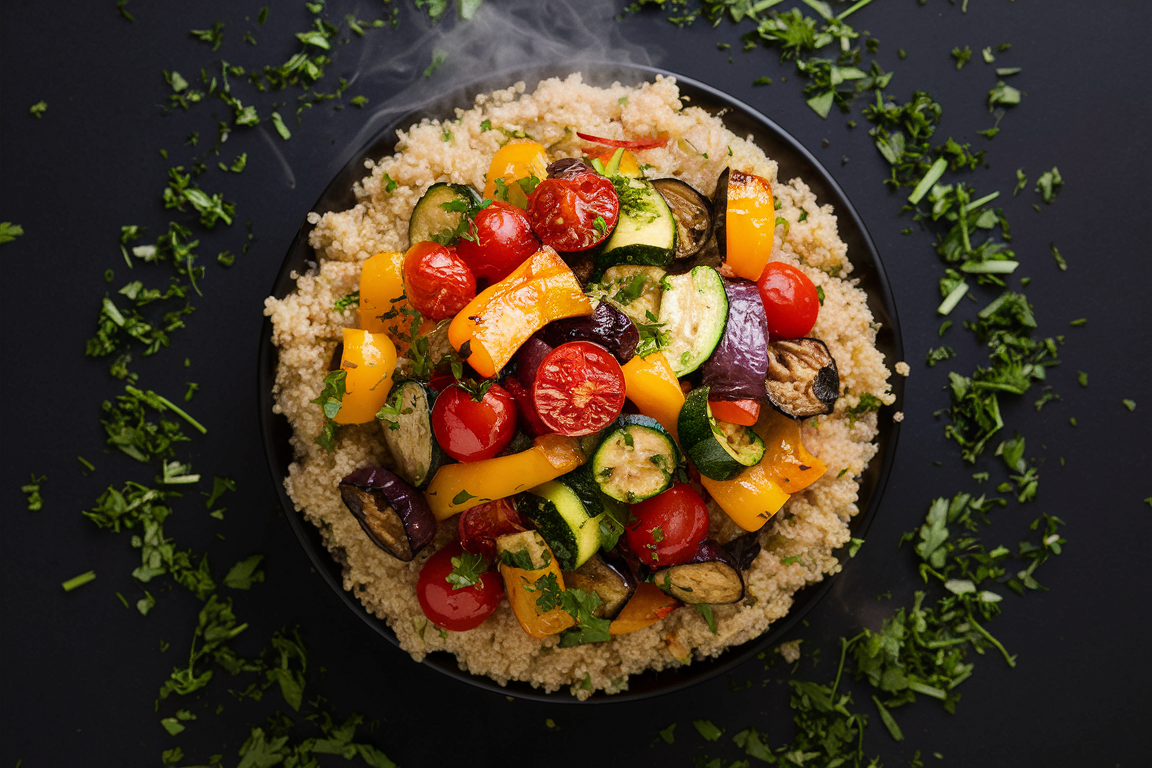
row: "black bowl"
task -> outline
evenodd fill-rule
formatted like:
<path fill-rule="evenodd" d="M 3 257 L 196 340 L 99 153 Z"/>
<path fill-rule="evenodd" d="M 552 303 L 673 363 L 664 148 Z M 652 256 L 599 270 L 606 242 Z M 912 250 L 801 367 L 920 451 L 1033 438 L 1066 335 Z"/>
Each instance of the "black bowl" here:
<path fill-rule="evenodd" d="M 893 297 L 880 258 L 863 222 L 837 183 L 802 144 L 762 114 L 712 87 L 658 68 L 627 65 L 605 64 L 581 68 L 586 83 L 605 86 L 615 81 L 633 85 L 660 75 L 674 76 L 688 102 L 713 114 L 723 111 L 724 124 L 737 135 L 751 135 L 758 146 L 779 164 L 779 178 L 802 177 L 822 204 L 831 202 L 838 216 L 839 234 L 848 246 L 848 253 L 875 319 L 882 325 L 876 341 L 890 365 L 904 358 Z M 599 692 L 580 702 L 564 690 L 547 694 L 518 680 L 503 686 L 486 677 L 473 675 L 460 669 L 453 655 L 441 652 L 431 654 L 422 662 L 456 679 L 498 693 L 528 699 L 560 703 L 601 703 L 644 698 L 675 691 L 722 674 L 783 640 L 787 633 L 830 589 L 838 575 L 797 592 L 791 612 L 760 637 L 726 651 L 718 657 L 667 670 L 630 676 L 628 691 L 612 695 Z M 291 431 L 286 419 L 273 413 L 271 392 L 278 355 L 271 341 L 271 322 L 265 319 L 260 342 L 258 380 L 261 425 L 266 458 L 287 519 L 313 565 L 344 604 L 385 640 L 398 647 L 396 636 L 384 621 L 368 613 L 356 599 L 342 588 L 342 567 L 329 556 L 318 529 L 297 512 L 281 483 L 293 458 L 289 439 Z M 385 126 L 350 157 L 311 209 L 319 213 L 344 210 L 355 204 L 351 185 L 367 174 L 363 161 L 393 153 L 396 130 L 424 119 L 451 116 L 454 108 L 471 106 L 475 96 L 523 80 L 531 87 L 544 78 L 569 74 L 555 67 L 528 71 L 520 70 L 489 76 L 434 99 Z M 851 522 L 852 536 L 862 538 L 877 512 L 896 448 L 898 425 L 890 419 L 880 419 L 878 452 L 861 477 L 859 500 L 862 510 Z M 302 224 L 272 285 L 271 295 L 282 298 L 295 288 L 290 272 L 304 272 L 315 255 L 306 240 L 312 225 Z M 892 377 L 898 408 L 903 396 L 903 377 Z"/>

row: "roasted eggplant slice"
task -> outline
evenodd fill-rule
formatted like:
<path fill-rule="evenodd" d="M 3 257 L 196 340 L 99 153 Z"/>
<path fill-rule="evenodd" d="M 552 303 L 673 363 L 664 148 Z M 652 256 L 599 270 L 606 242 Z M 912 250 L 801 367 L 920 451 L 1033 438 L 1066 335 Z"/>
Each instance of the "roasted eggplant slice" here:
<path fill-rule="evenodd" d="M 806 418 L 831 412 L 839 395 L 839 379 L 836 363 L 824 342 L 813 338 L 802 338 L 775 341 L 768 344 L 769 362 L 765 385 L 768 400 L 779 411 L 793 418 Z"/>
<path fill-rule="evenodd" d="M 759 539 L 759 532 L 749 532 L 735 538 L 723 545 L 725 549 L 732 558 L 738 568 L 742 571 L 748 570 L 762 549 Z"/>
<path fill-rule="evenodd" d="M 344 478 L 339 486 L 342 499 L 350 511 L 357 519 L 365 533 L 375 545 L 402 561 L 411 561 L 419 551 L 432 541 L 437 529 L 436 521 L 422 493 L 388 470 L 373 466 L 366 466 L 356 470 Z"/>
<path fill-rule="evenodd" d="M 676 259 L 685 259 L 696 255 L 705 247 L 714 230 L 714 217 L 711 203 L 705 196 L 685 182 L 672 178 L 654 180 L 652 184 L 661 194 L 667 203 L 675 219 L 677 234 L 677 241 L 674 255 Z"/>
<path fill-rule="evenodd" d="M 688 563 L 657 569 L 652 581 L 666 593 L 688 604 L 725 604 L 739 602 L 744 597 L 745 587 L 741 571 L 735 561 L 721 545 L 708 538 L 701 542 L 695 555 Z"/>
<path fill-rule="evenodd" d="M 603 346 L 611 352 L 621 364 L 625 364 L 633 357 L 639 341 L 639 331 L 629 317 L 606 301 L 601 301 L 591 316 L 564 319 L 550 323 L 538 333 L 538 337 L 553 347 L 572 341 L 589 341 Z"/>
<path fill-rule="evenodd" d="M 564 573 L 565 588 L 577 588 L 587 592 L 595 592 L 604 602 L 592 612 L 597 618 L 612 619 L 616 617 L 635 592 L 638 584 L 626 563 L 607 554 L 602 554 L 591 558 L 576 570 Z"/>
<path fill-rule="evenodd" d="M 592 167 L 579 158 L 561 158 L 549 164 L 546 169 L 549 178 L 566 178 L 594 171 Z"/>
<path fill-rule="evenodd" d="M 517 365 L 516 372 L 516 378 L 530 394 L 533 389 L 538 368 L 543 360 L 552 350 L 553 346 L 547 343 L 537 336 L 533 336 L 526 340 L 516 352 L 515 357 Z"/>
<path fill-rule="evenodd" d="M 403 479 L 420 489 L 425 488 L 442 464 L 452 461 L 439 445 L 431 426 L 431 412 L 436 394 L 426 383 L 416 380 L 407 380 L 398 383 L 391 393 L 381 421 L 385 441 Z"/>
<path fill-rule="evenodd" d="M 747 399 L 763 399 L 763 381 L 767 378 L 768 362 L 768 330 L 763 302 L 756 284 L 751 281 L 724 279 L 724 287 L 728 302 L 728 316 L 721 341 L 702 367 L 702 385 L 710 388 L 712 400 L 725 401 Z"/>

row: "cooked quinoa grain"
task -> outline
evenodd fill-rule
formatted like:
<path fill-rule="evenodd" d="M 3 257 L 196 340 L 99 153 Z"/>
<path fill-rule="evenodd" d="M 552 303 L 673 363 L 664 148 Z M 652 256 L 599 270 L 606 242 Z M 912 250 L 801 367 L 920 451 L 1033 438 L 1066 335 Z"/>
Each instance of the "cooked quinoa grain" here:
<path fill-rule="evenodd" d="M 850 541 L 849 521 L 858 511 L 858 476 L 876 453 L 877 415 L 874 411 L 850 420 L 845 411 L 865 391 L 891 405 L 887 367 L 875 344 L 876 329 L 863 292 L 851 278 L 852 267 L 831 206 L 820 204 L 802 179 L 778 180 L 776 163 L 705 111 L 682 103 L 674 79 L 661 77 L 635 88 L 618 85 L 603 89 L 585 85 L 578 75 L 544 81 L 530 94 L 522 84 L 478 97 L 472 109 L 458 111 L 447 143 L 440 122 L 425 121 L 399 133 L 396 154 L 366 164 L 368 175 L 355 186 L 357 204 L 348 211 L 309 215 L 317 267 L 296 278 L 296 291 L 283 299 L 269 298 L 264 302 L 280 357 L 274 389 L 277 410 L 292 423 L 295 457 L 284 483 L 298 510 L 321 530 L 331 555 L 343 565 L 344 583 L 371 613 L 385 620 L 416 661 L 435 650 L 454 653 L 462 669 L 497 681 L 522 680 L 548 691 L 567 688 L 582 699 L 596 690 L 626 690 L 630 675 L 710 657 L 758 636 L 790 610 L 796 591 L 841 569 L 833 551 Z M 560 649 L 556 637 L 535 640 L 520 629 L 506 600 L 479 628 L 466 632 L 441 632 L 425 619 L 414 592 L 418 574 L 428 556 L 457 537 L 456 517 L 441 523 L 434 543 L 406 564 L 374 547 L 342 502 L 337 487 L 342 477 L 365 464 L 391 465 L 378 424 L 342 427 L 333 453 L 313 442 L 324 426 L 323 413 L 314 405 L 344 327 L 357 324 L 356 311 L 336 312 L 334 302 L 358 288 L 361 262 L 378 252 L 406 250 L 408 220 L 419 197 L 434 182 L 464 183 L 481 190 L 491 157 L 513 131 L 522 131 L 548 148 L 553 158 L 579 155 L 572 130 L 613 138 L 670 136 L 666 146 L 636 152 L 651 178 L 678 177 L 711 196 L 721 171 L 729 165 L 769 179 L 788 226 L 777 226 L 773 259 L 796 265 L 824 291 L 824 303 L 811 335 L 824 340 L 838 365 L 842 395 L 832 414 L 808 420 L 803 429 L 804 443 L 829 467 L 823 478 L 793 498 L 759 533 L 764 548 L 746 575 L 747 595 L 742 604 L 714 606 L 717 633 L 691 608 L 679 609 L 651 627 L 606 642 Z M 714 535 L 731 526 L 724 512 L 709 502 Z"/>

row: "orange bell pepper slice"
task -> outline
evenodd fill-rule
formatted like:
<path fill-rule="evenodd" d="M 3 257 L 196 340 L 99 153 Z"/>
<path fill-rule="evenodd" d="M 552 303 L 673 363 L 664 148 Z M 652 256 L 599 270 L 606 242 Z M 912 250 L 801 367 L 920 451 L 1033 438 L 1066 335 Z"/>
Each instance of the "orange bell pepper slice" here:
<path fill-rule="evenodd" d="M 343 333 L 343 352 L 340 366 L 346 373 L 345 383 L 346 391 L 341 401 L 341 408 L 333 420 L 340 424 L 359 424 L 374 421 L 376 414 L 385 403 L 393 383 L 392 377 L 397 361 L 396 347 L 386 335 L 371 333 L 362 329 L 344 328 Z"/>
<path fill-rule="evenodd" d="M 655 419 L 677 440 L 677 419 L 685 400 L 685 395 L 670 365 L 662 352 L 657 351 L 643 358 L 635 356 L 621 368 L 625 377 L 626 397 L 634 403 L 642 414 Z"/>
<path fill-rule="evenodd" d="M 758 530 L 782 508 L 790 496 L 776 481 L 768 461 L 763 460 L 758 464 L 746 469 L 734 479 L 719 481 L 701 476 L 700 481 L 713 499 L 737 525 L 749 532 Z"/>
<path fill-rule="evenodd" d="M 808 452 L 802 444 L 800 422 L 771 409 L 754 429 L 764 442 L 766 451 L 762 461 L 780 487 L 789 493 L 796 493 L 808 487 L 826 472 L 826 467 L 821 460 Z"/>
<path fill-rule="evenodd" d="M 758 422 L 760 411 L 760 404 L 757 400 L 744 399 L 733 401 L 709 401 L 708 406 L 713 416 L 718 420 L 745 426 L 753 426 Z"/>
<path fill-rule="evenodd" d="M 650 582 L 642 582 L 628 602 L 609 626 L 609 633 L 613 635 L 622 635 L 642 629 L 655 623 L 680 605 L 677 599 L 666 594 Z"/>
<path fill-rule="evenodd" d="M 504 279 L 486 288 L 462 309 L 451 322 L 448 333 L 449 341 L 458 352 L 467 344 L 467 353 L 460 354 L 482 377 L 492 377 L 506 365 L 520 346 L 535 332 L 550 322 L 568 317 L 592 315 L 593 308 L 572 271 L 552 248 L 544 246 Z"/>
<path fill-rule="evenodd" d="M 766 179 L 730 168 L 728 181 L 725 226 L 725 263 L 734 276 L 754 281 L 758 280 L 770 257 L 773 249 L 776 216 L 771 185 Z"/>
<path fill-rule="evenodd" d="M 483 503 L 510 496 L 556 478 L 584 464 L 587 459 L 575 439 L 553 434 L 536 437 L 533 447 L 523 452 L 474 462 L 450 464 L 440 468 L 425 492 L 430 508 L 438 521 L 447 519 L 460 512 Z"/>
<path fill-rule="evenodd" d="M 517 182 L 522 179 L 529 179 L 534 175 L 539 181 L 547 178 L 548 157 L 543 146 L 536 142 L 526 141 L 506 144 L 496 152 L 490 164 L 483 193 L 484 198 L 504 200 L 525 209 L 527 205 L 527 194 Z M 496 182 L 499 178 L 507 189 L 507 198 L 499 196 Z"/>
<path fill-rule="evenodd" d="M 535 638 L 542 638 L 556 634 L 574 625 L 575 621 L 571 616 L 558 607 L 542 613 L 536 603 L 541 593 L 540 589 L 534 586 L 538 580 L 551 573 L 556 575 L 560 589 L 564 589 L 563 578 L 554 557 L 549 567 L 542 569 L 530 571 L 501 564 L 498 569 L 504 579 L 505 589 L 510 605 L 517 620 L 525 632 Z"/>

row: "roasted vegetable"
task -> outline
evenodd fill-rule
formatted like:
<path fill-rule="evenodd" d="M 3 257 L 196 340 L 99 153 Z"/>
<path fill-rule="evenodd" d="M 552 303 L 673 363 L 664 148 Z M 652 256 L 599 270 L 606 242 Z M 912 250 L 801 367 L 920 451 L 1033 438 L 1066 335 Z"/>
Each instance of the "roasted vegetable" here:
<path fill-rule="evenodd" d="M 436 394 L 425 382 L 414 380 L 406 380 L 397 384 L 386 407 L 378 414 L 386 443 L 400 473 L 406 481 L 421 489 L 426 486 L 442 464 L 451 461 L 437 441 L 431 425 L 431 413 Z"/>
<path fill-rule="evenodd" d="M 602 604 L 593 611 L 593 615 L 599 618 L 613 619 L 617 616 L 636 591 L 638 582 L 627 565 L 621 560 L 610 554 L 602 553 L 588 560 L 576 570 L 571 572 L 565 571 L 564 576 L 566 588 L 574 588 L 589 592 L 595 592 L 602 599 Z"/>
<path fill-rule="evenodd" d="M 619 309 L 636 323 L 652 324 L 652 318 L 658 318 L 663 287 L 661 282 L 666 273 L 659 267 L 628 265 L 613 266 L 605 271 L 601 278 L 600 288 L 607 300 Z"/>
<path fill-rule="evenodd" d="M 718 421 L 713 417 L 708 403 L 709 387 L 698 387 L 689 393 L 678 417 L 678 433 L 682 448 L 701 475 L 716 480 L 728 480 L 737 476 L 746 468 L 758 464 L 766 451 L 761 438 L 749 427 Z"/>
<path fill-rule="evenodd" d="M 591 171 L 592 167 L 579 158 L 561 158 L 549 164 L 546 169 L 548 178 L 563 178 L 577 175 Z"/>
<path fill-rule="evenodd" d="M 532 637 L 540 639 L 560 632 L 572 626 L 576 621 L 561 608 L 555 607 L 545 610 L 539 603 L 542 597 L 547 600 L 545 587 L 552 576 L 555 580 L 555 589 L 562 591 L 565 587 L 563 575 L 549 548 L 536 531 L 526 531 L 499 537 L 496 541 L 497 555 L 500 563 L 499 570 L 504 580 L 505 588 L 513 613 L 524 631 Z"/>
<path fill-rule="evenodd" d="M 517 511 L 532 522 L 536 530 L 545 539 L 563 571 L 574 571 L 588 561 L 600 548 L 599 509 L 589 507 L 575 489 L 557 479 L 535 487 L 517 497 L 516 505 Z"/>
<path fill-rule="evenodd" d="M 610 635 L 621 635 L 640 630 L 657 622 L 680 605 L 679 601 L 663 592 L 651 582 L 641 582 L 633 595 L 613 621 L 609 628 Z"/>
<path fill-rule="evenodd" d="M 661 194 L 674 216 L 677 232 L 675 259 L 685 259 L 694 256 L 704 248 L 714 231 L 714 218 L 711 204 L 705 196 L 685 182 L 672 178 L 654 180 L 652 184 Z"/>
<path fill-rule="evenodd" d="M 732 557 L 717 542 L 706 538 L 699 546 L 695 556 L 687 563 L 659 569 L 654 575 L 653 583 L 670 595 L 688 604 L 726 604 L 738 602 L 744 597 L 745 587 L 741 571 Z"/>
<path fill-rule="evenodd" d="M 702 367 L 702 385 L 709 387 L 712 400 L 764 399 L 764 383 L 768 368 L 768 336 L 764 307 L 756 284 L 743 280 L 724 280 L 724 287 L 728 303 L 727 322 L 720 342 Z"/>
<path fill-rule="evenodd" d="M 533 185 L 532 176 L 538 181 L 547 177 L 548 158 L 544 147 L 536 142 L 524 141 L 505 144 L 494 155 L 486 176 L 486 182 L 483 192 L 484 198 L 509 202 L 521 208 L 526 208 L 528 192 L 524 185 L 530 190 Z"/>
<path fill-rule="evenodd" d="M 826 466 L 821 460 L 806 450 L 801 439 L 800 422 L 768 408 L 753 429 L 764 441 L 766 448 L 764 463 L 766 468 L 778 485 L 790 494 L 803 490 L 820 478 L 826 471 Z"/>
<path fill-rule="evenodd" d="M 360 524 L 365 533 L 376 546 L 403 561 L 409 561 L 434 538 L 437 527 L 436 521 L 422 494 L 395 474 L 383 468 L 368 466 L 355 470 L 341 481 L 339 488 L 344 503 Z"/>
<path fill-rule="evenodd" d="M 733 479 L 720 481 L 701 476 L 701 483 L 718 505 L 723 509 L 730 519 L 746 531 L 757 531 L 782 508 L 789 498 L 789 494 L 781 488 L 770 465 L 763 459 L 760 464 L 750 467 Z"/>
<path fill-rule="evenodd" d="M 771 185 L 766 179 L 729 168 L 722 173 L 717 183 L 715 204 L 717 244 L 728 268 L 735 276 L 755 281 L 760 277 L 773 250 L 776 217 Z"/>
<path fill-rule="evenodd" d="M 515 357 L 516 363 L 516 378 L 530 393 L 534 385 L 537 372 L 539 366 L 546 356 L 553 350 L 554 346 L 547 343 L 538 336 L 533 336 L 525 341 L 516 353 Z"/>
<path fill-rule="evenodd" d="M 629 178 L 622 182 L 617 178 L 615 182 L 620 201 L 619 217 L 614 231 L 602 247 L 596 259 L 597 271 L 601 273 L 609 267 L 622 264 L 647 265 L 663 267 L 671 263 L 677 248 L 677 222 L 669 206 L 659 191 L 648 181 L 641 178 Z"/>
<path fill-rule="evenodd" d="M 661 493 L 671 486 L 674 473 L 680 460 L 680 453 L 671 435 L 653 418 L 637 415 L 626 415 L 620 417 L 608 430 L 592 461 L 592 473 L 602 492 L 611 498 L 631 504 Z"/>
<path fill-rule="evenodd" d="M 732 558 L 735 564 L 742 572 L 748 570 L 762 549 L 757 532 L 748 532 L 729 541 L 722 546 Z"/>
<path fill-rule="evenodd" d="M 639 339 L 639 333 L 635 325 L 626 315 L 606 301 L 601 301 L 593 313 L 587 317 L 569 318 L 549 323 L 535 336 L 555 348 L 569 341 L 591 341 L 604 347 L 615 356 L 622 365 L 633 358 Z"/>
<path fill-rule="evenodd" d="M 634 403 L 641 414 L 655 419 L 677 439 L 677 418 L 686 398 L 671 366 L 662 352 L 657 351 L 643 358 L 636 356 L 622 367 L 626 384 L 626 397 Z"/>
<path fill-rule="evenodd" d="M 431 185 L 416 204 L 410 220 L 408 233 L 410 244 L 431 240 L 448 246 L 463 234 L 466 212 L 481 201 L 474 189 L 466 185 L 439 182 Z"/>
<path fill-rule="evenodd" d="M 343 345 L 340 368 L 346 372 L 345 383 L 346 391 L 341 401 L 341 408 L 332 420 L 341 424 L 363 424 L 375 420 L 377 413 L 386 402 L 393 383 L 392 378 L 397 360 L 396 347 L 387 335 L 346 327 L 343 331 Z"/>
<path fill-rule="evenodd" d="M 802 419 L 831 412 L 839 395 L 839 379 L 836 363 L 826 345 L 817 338 L 801 338 L 775 341 L 768 345 L 769 363 L 765 385 L 768 399 L 774 407 L 790 417 Z"/>
<path fill-rule="evenodd" d="M 663 278 L 663 292 L 660 305 L 659 320 L 668 336 L 668 341 L 663 350 L 677 377 L 682 377 L 698 368 L 715 350 L 723 334 L 728 311 L 728 303 L 723 279 L 714 268 L 701 265 L 682 275 L 668 275 Z"/>

